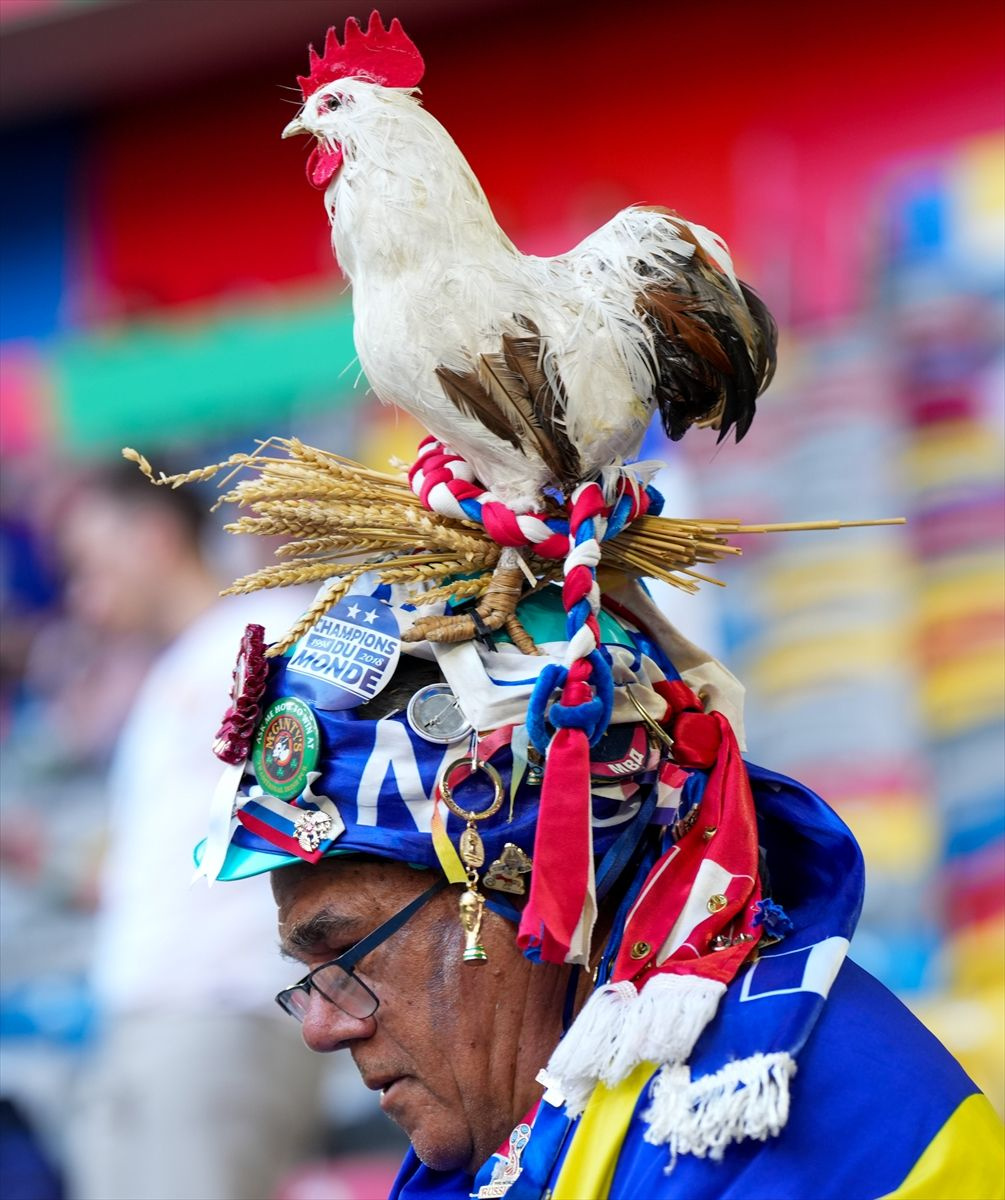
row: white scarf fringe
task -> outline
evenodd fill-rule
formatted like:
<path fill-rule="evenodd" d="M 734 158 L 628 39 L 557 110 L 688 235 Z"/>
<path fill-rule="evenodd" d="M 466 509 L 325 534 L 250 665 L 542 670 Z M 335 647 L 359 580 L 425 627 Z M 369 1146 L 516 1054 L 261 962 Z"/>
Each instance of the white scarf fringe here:
<path fill-rule="evenodd" d="M 798 1066 L 787 1051 L 768 1054 L 757 1054 L 729 1063 L 713 1074 L 691 1081 L 689 1068 L 683 1065 L 665 1066 L 652 1084 L 651 1105 L 643 1116 L 649 1126 L 644 1139 L 654 1145 L 667 1144 L 671 1153 L 671 1169 L 679 1153 L 720 1160 L 728 1145 L 748 1138 L 763 1141 L 778 1134 L 789 1118 L 789 1082 Z"/>
<path fill-rule="evenodd" d="M 701 1032 L 714 1015 L 726 985 L 693 975 L 660 974 L 650 979 L 640 992 L 628 981 L 605 985 L 594 992 L 554 1052 L 545 1070 L 564 1094 L 567 1114 L 574 1118 L 581 1113 L 598 1081 L 612 1088 L 624 1080 L 638 1064 L 648 1061 L 671 1067 L 686 1062 Z"/>

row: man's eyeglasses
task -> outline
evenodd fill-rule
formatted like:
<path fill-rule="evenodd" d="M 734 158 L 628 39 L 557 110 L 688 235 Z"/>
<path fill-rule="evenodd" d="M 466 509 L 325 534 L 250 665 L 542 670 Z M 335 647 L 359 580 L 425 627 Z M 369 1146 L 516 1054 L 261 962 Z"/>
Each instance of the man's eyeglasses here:
<path fill-rule="evenodd" d="M 309 1008 L 311 991 L 315 990 L 350 1017 L 363 1020 L 375 1014 L 379 1005 L 378 997 L 352 972 L 360 960 L 395 933 L 417 912 L 436 895 L 448 886 L 448 880 L 442 878 L 355 945 L 335 959 L 320 965 L 299 981 L 276 996 L 276 1001 L 281 1008 L 302 1023 Z"/>

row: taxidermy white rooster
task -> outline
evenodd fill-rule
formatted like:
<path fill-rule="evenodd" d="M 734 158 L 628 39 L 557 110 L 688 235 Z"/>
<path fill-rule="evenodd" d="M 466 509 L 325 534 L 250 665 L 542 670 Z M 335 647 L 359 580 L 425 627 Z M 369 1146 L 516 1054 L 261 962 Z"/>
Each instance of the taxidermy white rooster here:
<path fill-rule="evenodd" d="M 310 49 L 310 74 L 299 78 L 305 104 L 282 135 L 310 134 L 317 140 L 308 163 L 308 178 L 324 192 L 335 254 L 352 285 L 355 343 L 361 365 L 376 396 L 402 407 L 470 463 L 481 483 L 518 513 L 540 508 L 545 490 L 567 495 L 576 484 L 635 455 L 656 409 L 670 438 L 677 439 L 695 422 L 744 435 L 775 366 L 775 324 L 762 302 L 735 276 L 727 247 L 716 235 L 661 208 L 628 207 L 569 252 L 549 258 L 522 255 L 497 224 L 479 182 L 446 130 L 420 106 L 414 89 L 424 71 L 421 57 L 396 18 L 386 29 L 375 11 L 365 33 L 354 19 L 347 20 L 343 41 L 329 28 L 322 56 Z"/>

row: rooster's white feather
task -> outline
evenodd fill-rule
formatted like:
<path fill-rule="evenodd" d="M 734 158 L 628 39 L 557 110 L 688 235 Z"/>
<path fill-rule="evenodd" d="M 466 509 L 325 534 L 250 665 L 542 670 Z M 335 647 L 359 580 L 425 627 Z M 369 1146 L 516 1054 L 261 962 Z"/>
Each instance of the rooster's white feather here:
<path fill-rule="evenodd" d="M 743 334 L 743 350 L 756 374 L 754 325 L 725 247 L 713 233 L 660 210 L 628 208 L 567 253 L 549 258 L 522 255 L 498 226 L 479 182 L 445 129 L 419 105 L 415 92 L 347 76 L 320 88 L 308 97 L 295 127 L 314 134 L 323 150 L 341 152 L 341 166 L 324 193 L 335 253 L 352 284 L 356 351 L 372 388 L 381 400 L 398 404 L 470 462 L 481 482 L 518 511 L 535 507 L 554 474 L 534 447 L 490 436 L 478 416 L 461 410 L 446 394 L 437 370 L 478 375 L 482 355 L 498 355 L 504 338 L 540 334 L 540 360 L 554 397 L 552 416 L 578 453 L 582 478 L 636 454 L 675 350 L 658 345 L 665 332 L 644 303 L 652 289 L 689 297 L 703 268 L 730 297 L 723 302 Z"/>

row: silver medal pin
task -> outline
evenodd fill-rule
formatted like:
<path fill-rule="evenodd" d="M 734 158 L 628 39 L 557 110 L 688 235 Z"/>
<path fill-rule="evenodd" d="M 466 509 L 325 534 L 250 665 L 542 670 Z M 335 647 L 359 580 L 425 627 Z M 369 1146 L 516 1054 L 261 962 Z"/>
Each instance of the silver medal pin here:
<path fill-rule="evenodd" d="M 463 739 L 473 728 L 460 707 L 458 699 L 446 683 L 436 683 L 422 687 L 411 697 L 406 710 L 406 717 L 411 728 L 425 740 L 439 744 L 450 744 Z"/>

